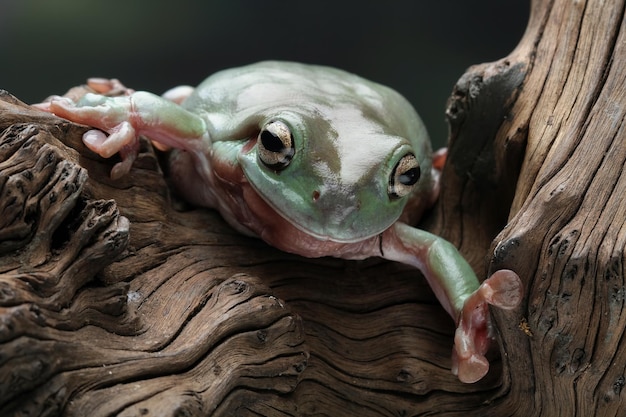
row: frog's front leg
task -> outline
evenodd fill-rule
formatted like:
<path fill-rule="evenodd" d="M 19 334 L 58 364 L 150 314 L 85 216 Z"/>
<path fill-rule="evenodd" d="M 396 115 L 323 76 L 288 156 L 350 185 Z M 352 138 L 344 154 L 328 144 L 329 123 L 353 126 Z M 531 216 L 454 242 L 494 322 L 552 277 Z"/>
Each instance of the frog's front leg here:
<path fill-rule="evenodd" d="M 90 130 L 83 135 L 83 140 L 87 147 L 101 156 L 107 158 L 119 152 L 123 161 L 114 166 L 110 176 L 118 179 L 129 171 L 139 149 L 138 139 L 141 134 L 166 147 L 182 149 L 191 153 L 204 171 L 208 172 L 207 152 L 210 146 L 210 140 L 206 124 L 203 119 L 169 100 L 147 92 L 139 91 L 126 96 L 112 97 L 88 93 L 76 103 L 70 99 L 61 97 L 53 97 L 44 109 L 69 120 L 94 127 L 100 130 Z"/>
<path fill-rule="evenodd" d="M 385 258 L 412 265 L 420 269 L 424 274 L 440 302 L 457 323 L 453 356 L 453 370 L 462 382 L 476 382 L 486 374 L 490 365 L 485 357 L 491 338 L 488 305 L 504 309 L 512 309 L 518 305 L 522 297 L 522 285 L 519 276 L 511 270 L 499 270 L 480 284 L 472 269 L 451 243 L 439 237 L 422 230 L 398 222 L 384 233 L 382 239 L 382 251 Z"/>

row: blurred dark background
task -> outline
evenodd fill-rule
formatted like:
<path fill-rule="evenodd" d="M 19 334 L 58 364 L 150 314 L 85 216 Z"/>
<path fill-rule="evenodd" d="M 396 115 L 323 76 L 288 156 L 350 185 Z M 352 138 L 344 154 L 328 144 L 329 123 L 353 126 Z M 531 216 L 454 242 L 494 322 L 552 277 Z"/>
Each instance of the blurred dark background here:
<path fill-rule="evenodd" d="M 446 101 L 456 81 L 470 65 L 496 60 L 506 55 L 516 46 L 524 31 L 529 14 L 529 2 L 521 0 L 362 1 L 320 0 L 305 2 L 270 0 L 180 1 L 137 0 L 122 2 L 107 0 L 0 0 L 0 86 L 27 103 L 37 102 L 52 94 L 59 94 L 93 76 L 118 78 L 129 87 L 160 93 L 176 85 L 185 84 L 195 85 L 217 70 L 267 59 L 280 59 L 337 66 L 394 88 L 410 100 L 423 118 L 437 147 L 445 144 L 447 133 L 444 114 Z"/>

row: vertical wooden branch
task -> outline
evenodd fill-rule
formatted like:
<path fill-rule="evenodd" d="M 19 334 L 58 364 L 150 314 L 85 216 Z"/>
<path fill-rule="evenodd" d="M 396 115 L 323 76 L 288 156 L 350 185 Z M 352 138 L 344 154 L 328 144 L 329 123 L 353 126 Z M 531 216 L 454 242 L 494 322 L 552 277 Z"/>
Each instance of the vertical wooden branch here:
<path fill-rule="evenodd" d="M 528 29 L 518 48 L 503 61 L 471 68 L 458 84 L 448 111 L 455 140 L 437 226 L 463 248 L 479 271 L 487 272 L 481 250 L 498 228 L 488 219 L 497 219 L 496 225 L 509 224 L 493 241 L 494 256 L 488 266 L 491 271 L 505 267 L 516 270 L 526 281 L 528 295 L 522 309 L 513 313 L 495 312 L 503 344 L 505 371 L 500 399 L 495 397 L 483 415 L 618 415 L 625 412 L 622 395 L 626 371 L 626 347 L 623 341 L 626 319 L 624 307 L 624 258 L 626 214 L 626 179 L 623 173 L 626 160 L 626 70 L 626 34 L 624 22 L 624 2 L 595 0 L 575 2 L 557 0 L 548 2 L 534 1 Z M 449 221 L 450 207 L 461 207 L 461 222 Z M 498 209 L 503 201 L 509 206 L 508 219 Z"/>

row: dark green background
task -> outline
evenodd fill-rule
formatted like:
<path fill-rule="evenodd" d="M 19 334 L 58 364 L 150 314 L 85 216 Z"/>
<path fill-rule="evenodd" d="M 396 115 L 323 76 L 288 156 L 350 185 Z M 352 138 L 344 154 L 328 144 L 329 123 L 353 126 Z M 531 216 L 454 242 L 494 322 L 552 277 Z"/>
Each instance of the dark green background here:
<path fill-rule="evenodd" d="M 469 65 L 500 59 L 515 47 L 524 31 L 528 17 L 529 3 L 521 0 L 379 1 L 333 1 L 321 0 L 305 2 L 269 0 L 178 1 L 136 0 L 0 0 L 0 86 L 26 102 L 37 102 L 51 94 L 60 93 L 92 76 L 119 78 L 128 86 L 157 93 L 179 84 L 196 84 L 216 70 L 266 59 L 282 59 L 336 66 L 393 87 L 408 98 L 422 116 L 437 147 L 445 143 L 447 132 L 444 115 L 445 104 L 454 84 Z"/>

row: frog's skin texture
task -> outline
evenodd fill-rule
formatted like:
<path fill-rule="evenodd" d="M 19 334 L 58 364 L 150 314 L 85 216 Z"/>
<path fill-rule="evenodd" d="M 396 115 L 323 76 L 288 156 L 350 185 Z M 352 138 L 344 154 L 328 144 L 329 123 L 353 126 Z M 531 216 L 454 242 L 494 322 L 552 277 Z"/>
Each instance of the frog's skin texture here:
<path fill-rule="evenodd" d="M 86 133 L 82 139 L 89 148 L 105 158 L 120 153 L 122 161 L 113 168 L 112 177 L 117 178 L 129 172 L 138 149 L 138 135 L 146 136 L 161 149 L 173 148 L 170 159 L 170 172 L 179 192 L 192 203 L 217 209 L 229 224 L 241 232 L 259 237 L 279 249 L 307 257 L 333 256 L 349 259 L 379 257 L 412 265 L 422 271 L 443 306 L 457 323 L 453 356 L 453 370 L 462 382 L 474 382 L 485 376 L 489 366 L 485 356 L 490 338 L 488 304 L 508 310 L 517 306 L 521 298 L 521 281 L 513 271 L 500 270 L 480 284 L 470 266 L 450 243 L 439 237 L 411 226 L 436 199 L 438 192 L 438 171 L 433 165 L 429 140 L 421 120 L 407 101 L 393 90 L 337 69 L 284 62 L 264 62 L 216 73 L 195 88 L 181 87 L 160 96 L 127 89 L 116 80 L 91 79 L 90 86 L 100 93 L 124 92 L 124 96 L 110 97 L 99 94 L 88 94 L 77 103 L 57 96 L 39 107 L 70 120 L 97 128 Z"/>

